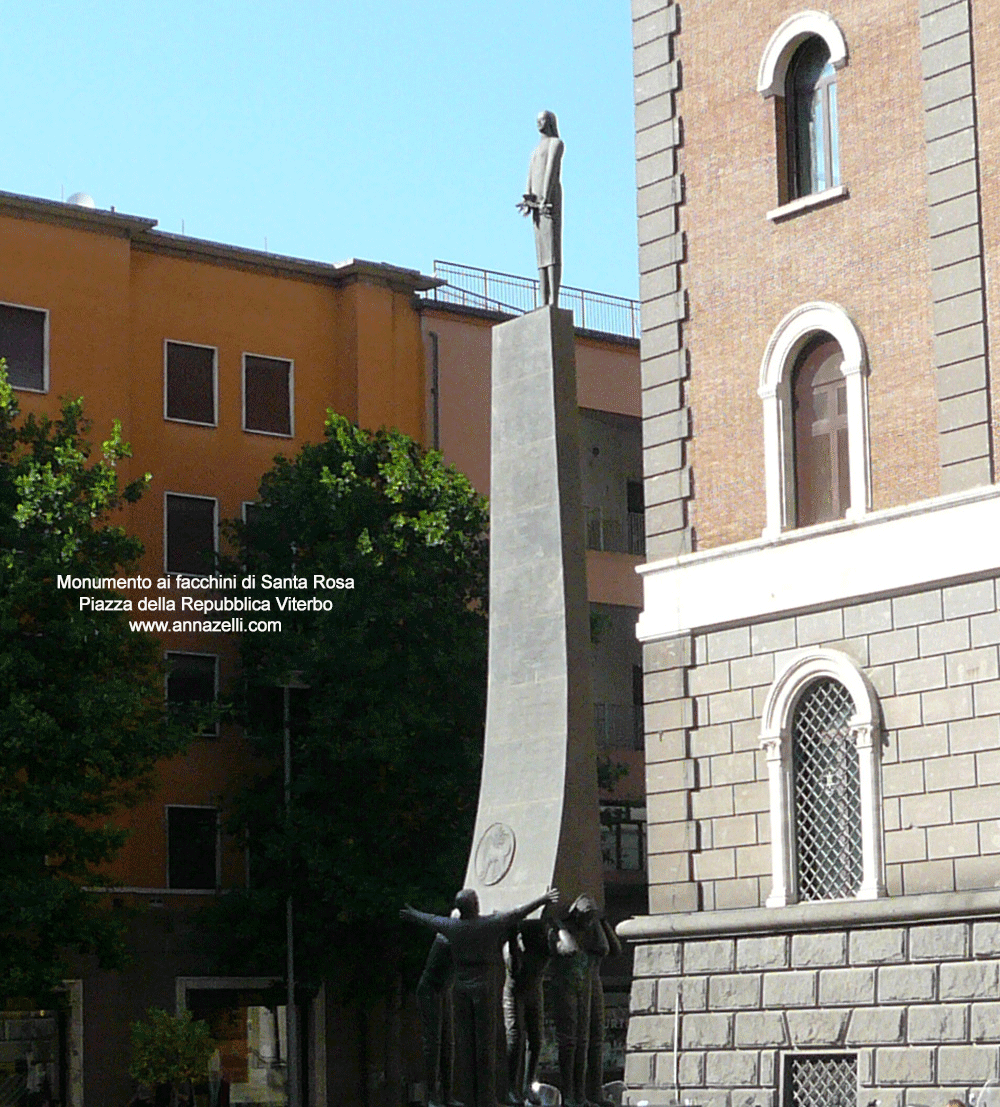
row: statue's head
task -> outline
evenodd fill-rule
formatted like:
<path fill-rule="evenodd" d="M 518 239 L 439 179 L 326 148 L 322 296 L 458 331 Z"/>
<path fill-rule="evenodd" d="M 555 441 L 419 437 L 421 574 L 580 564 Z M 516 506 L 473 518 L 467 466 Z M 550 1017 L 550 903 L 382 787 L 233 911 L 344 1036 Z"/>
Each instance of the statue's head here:
<path fill-rule="evenodd" d="M 569 915 L 578 919 L 588 919 L 598 913 L 599 909 L 592 897 L 586 894 L 582 894 L 576 898 L 569 910 Z"/>
<path fill-rule="evenodd" d="M 554 113 L 550 111 L 543 111 L 538 114 L 537 121 L 538 129 L 542 134 L 553 137 L 558 137 L 557 119 Z"/>
<path fill-rule="evenodd" d="M 454 903 L 460 914 L 462 919 L 475 918 L 479 916 L 479 903 L 478 896 L 475 890 L 470 888 L 465 888 L 456 894 Z"/>

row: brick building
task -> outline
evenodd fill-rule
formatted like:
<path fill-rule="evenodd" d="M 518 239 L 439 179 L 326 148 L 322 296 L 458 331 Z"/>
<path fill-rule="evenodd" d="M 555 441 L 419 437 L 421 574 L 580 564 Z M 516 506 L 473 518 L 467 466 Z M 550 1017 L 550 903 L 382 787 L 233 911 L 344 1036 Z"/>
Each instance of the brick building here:
<path fill-rule="evenodd" d="M 1000 593 L 1000 495 L 996 486 L 995 303 L 988 295 L 1000 256 L 1000 204 L 991 188 L 1000 154 L 1000 8 L 985 0 L 841 0 L 822 12 L 781 4 L 633 0 L 647 556 L 639 636 L 644 645 L 650 912 L 620 928 L 637 946 L 626 1074 L 632 1102 L 688 1101 L 712 1107 L 943 1104 L 1000 1077 Z"/>

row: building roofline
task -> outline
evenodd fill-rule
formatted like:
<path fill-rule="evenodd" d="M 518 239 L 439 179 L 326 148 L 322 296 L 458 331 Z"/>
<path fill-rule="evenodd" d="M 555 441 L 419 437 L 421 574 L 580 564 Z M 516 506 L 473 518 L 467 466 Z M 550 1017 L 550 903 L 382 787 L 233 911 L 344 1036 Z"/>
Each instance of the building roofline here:
<path fill-rule="evenodd" d="M 147 231 L 156 226 L 157 219 L 121 214 L 111 211 L 89 208 L 68 202 L 47 200 L 4 191 L 0 191 L 0 214 L 21 218 L 73 226 L 97 232 L 116 232 L 127 237 Z"/>
<path fill-rule="evenodd" d="M 146 230 L 131 237 L 136 248 L 166 255 L 190 258 L 208 263 L 269 271 L 277 275 L 325 281 L 335 284 L 346 284 L 361 280 L 384 285 L 399 291 L 411 293 L 433 289 L 446 282 L 414 270 L 386 263 L 353 258 L 334 263 L 314 261 L 153 230 Z"/>
<path fill-rule="evenodd" d="M 6 192 L 0 190 L 0 215 L 51 223 L 125 237 L 138 249 L 217 264 L 342 285 L 358 281 L 386 286 L 405 293 L 428 291 L 445 283 L 442 279 L 425 275 L 416 270 L 355 258 L 335 263 L 326 263 L 276 254 L 155 230 L 158 220 Z"/>

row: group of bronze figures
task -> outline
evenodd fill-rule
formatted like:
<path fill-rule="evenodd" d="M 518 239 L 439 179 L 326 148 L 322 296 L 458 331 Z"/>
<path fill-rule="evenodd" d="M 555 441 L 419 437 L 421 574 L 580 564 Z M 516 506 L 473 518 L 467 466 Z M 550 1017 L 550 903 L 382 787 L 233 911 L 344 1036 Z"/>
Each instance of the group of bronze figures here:
<path fill-rule="evenodd" d="M 566 911 L 557 907 L 558 893 L 554 890 L 515 910 L 481 916 L 476 891 L 467 888 L 457 894 L 450 918 L 426 914 L 407 906 L 400 914 L 437 932 L 418 986 L 428 1104 L 437 1107 L 458 1101 L 469 1107 L 496 1107 L 498 1090 L 511 1105 L 540 1103 L 535 1087 L 543 1036 L 543 980 L 548 970 L 554 1007 L 560 1087 L 563 1103 L 571 1107 L 603 1104 L 604 1001 L 599 969 L 604 957 L 622 951 L 615 933 L 590 895 L 580 895 Z M 507 1063 L 500 1064 L 498 1017 L 502 1008 Z M 540 906 L 544 909 L 538 920 L 527 917 Z"/>

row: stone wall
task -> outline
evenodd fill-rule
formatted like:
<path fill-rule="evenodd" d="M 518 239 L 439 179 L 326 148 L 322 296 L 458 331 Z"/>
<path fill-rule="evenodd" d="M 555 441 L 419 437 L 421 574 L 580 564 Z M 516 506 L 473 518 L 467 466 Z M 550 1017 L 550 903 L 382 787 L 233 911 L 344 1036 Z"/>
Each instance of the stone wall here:
<path fill-rule="evenodd" d="M 952 1096 L 965 1100 L 987 1081 L 1000 1077 L 1000 920 L 990 918 L 854 929 L 704 938 L 637 947 L 635 961 L 626 1073 L 630 1103 L 668 1104 L 673 1098 L 675 1002 L 680 991 L 678 1068 L 681 1100 L 708 1107 L 776 1107 L 782 1051 L 843 1049 L 857 1054 L 860 1105 L 877 1099 L 881 1107 L 922 1104 L 940 1107 Z"/>
<path fill-rule="evenodd" d="M 646 645 L 647 746 L 650 912 L 759 906 L 766 900 L 771 884 L 770 821 L 766 763 L 760 747 L 761 711 L 771 683 L 794 652 L 810 646 L 830 647 L 848 654 L 872 682 L 881 702 L 888 739 L 882 751 L 883 823 L 888 894 L 893 895 L 992 887 L 1000 877 L 1000 657 L 1000 618 L 996 582 L 990 578 L 769 621 Z"/>

